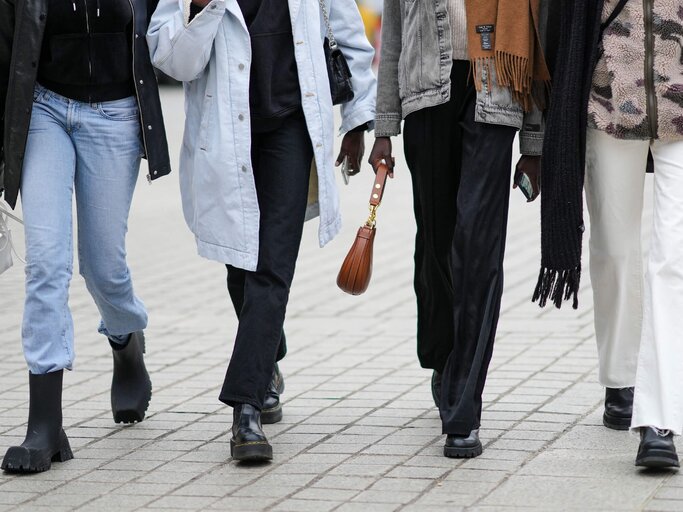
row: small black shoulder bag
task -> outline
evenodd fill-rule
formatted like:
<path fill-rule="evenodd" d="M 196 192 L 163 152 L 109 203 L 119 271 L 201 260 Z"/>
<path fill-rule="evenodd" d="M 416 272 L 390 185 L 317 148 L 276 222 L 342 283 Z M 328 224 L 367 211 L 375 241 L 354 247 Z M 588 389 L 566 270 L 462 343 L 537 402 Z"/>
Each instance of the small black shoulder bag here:
<path fill-rule="evenodd" d="M 351 101 L 354 97 L 354 92 L 352 86 L 351 78 L 352 76 L 347 61 L 339 47 L 332 31 L 328 12 L 325 4 L 325 0 L 319 0 L 320 7 L 322 12 L 327 31 L 327 36 L 324 41 L 324 51 L 327 67 L 333 106 Z"/>

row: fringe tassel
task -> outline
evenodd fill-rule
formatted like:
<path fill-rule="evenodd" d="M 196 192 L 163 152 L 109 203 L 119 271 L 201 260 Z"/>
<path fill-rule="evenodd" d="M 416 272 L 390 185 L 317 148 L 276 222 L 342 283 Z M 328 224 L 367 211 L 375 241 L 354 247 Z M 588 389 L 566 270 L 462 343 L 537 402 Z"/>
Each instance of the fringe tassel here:
<path fill-rule="evenodd" d="M 532 299 L 533 302 L 538 301 L 540 307 L 544 307 L 549 297 L 557 309 L 560 309 L 563 302 L 573 298 L 572 307 L 578 309 L 578 296 L 581 274 L 581 267 L 579 266 L 573 269 L 560 271 L 547 268 L 541 268 L 539 275 L 537 284 Z"/>
<path fill-rule="evenodd" d="M 550 82 L 538 83 L 534 81 L 530 68 L 531 63 L 528 58 L 513 55 L 499 50 L 494 57 L 487 57 L 472 59 L 471 64 L 471 70 L 476 90 L 481 93 L 484 84 L 483 77 L 486 76 L 486 84 L 488 91 L 492 89 L 493 73 L 490 71 L 495 70 L 496 81 L 498 85 L 509 89 L 513 97 L 523 108 L 525 112 L 530 112 L 535 104 L 541 110 L 545 109 L 550 88 Z"/>

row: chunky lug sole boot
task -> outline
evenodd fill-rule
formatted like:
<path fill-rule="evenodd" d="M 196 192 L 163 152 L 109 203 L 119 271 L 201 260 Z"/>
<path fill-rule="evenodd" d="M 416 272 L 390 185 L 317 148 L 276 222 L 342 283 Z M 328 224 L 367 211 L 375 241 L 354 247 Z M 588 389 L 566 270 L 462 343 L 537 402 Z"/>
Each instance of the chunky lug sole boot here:
<path fill-rule="evenodd" d="M 261 413 L 261 424 L 274 424 L 280 422 L 283 417 L 283 413 L 282 404 L 280 400 L 280 396 L 284 391 L 285 385 L 283 376 L 279 369 L 279 367 L 276 363 L 272 378 L 266 395 Z"/>
<path fill-rule="evenodd" d="M 52 462 L 64 462 L 73 458 L 68 439 L 62 427 L 62 392 L 63 370 L 42 375 L 29 374 L 29 385 L 30 395 L 28 424 L 26 437 L 22 445 L 9 448 L 4 457 L 1 468 L 7 472 L 20 473 L 31 473 L 42 472 L 50 469 Z"/>
<path fill-rule="evenodd" d="M 471 432 L 469 436 L 465 437 L 464 436 L 448 435 L 446 441 L 444 448 L 444 456 L 451 458 L 473 458 L 483 454 L 483 447 L 479 438 L 479 430 L 477 429 Z"/>
<path fill-rule="evenodd" d="M 122 348 L 118 348 L 115 342 L 111 342 L 113 355 L 113 373 L 111 391 L 111 403 L 114 422 L 128 424 L 143 421 L 150 402 L 152 393 L 152 384 L 144 362 L 145 340 L 142 330 L 132 334 L 127 344 Z"/>
<path fill-rule="evenodd" d="M 261 427 L 260 411 L 254 407 L 248 404 L 238 404 L 234 407 L 233 414 L 233 423 L 232 430 L 233 436 L 230 441 L 231 455 L 235 461 L 250 462 L 270 461 L 273 457 L 273 451 Z"/>
<path fill-rule="evenodd" d="M 605 401 L 605 407 L 603 417 L 603 425 L 608 428 L 615 430 L 628 430 L 631 423 L 634 394 L 634 387 L 628 388 L 606 388 Z"/>

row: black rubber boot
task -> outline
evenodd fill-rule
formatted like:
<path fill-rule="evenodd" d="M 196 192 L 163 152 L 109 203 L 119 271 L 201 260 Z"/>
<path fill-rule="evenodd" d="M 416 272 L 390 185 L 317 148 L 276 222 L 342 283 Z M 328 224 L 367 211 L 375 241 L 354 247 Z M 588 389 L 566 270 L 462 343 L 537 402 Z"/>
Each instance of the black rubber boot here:
<path fill-rule="evenodd" d="M 675 468 L 679 468 L 679 460 L 677 454 L 672 432 L 652 427 L 642 427 L 639 429 L 641 439 L 636 460 L 635 465 L 641 467 L 660 469 Z"/>
<path fill-rule="evenodd" d="M 628 430 L 631 423 L 634 395 L 634 387 L 626 388 L 606 388 L 605 403 L 605 407 L 603 417 L 603 423 L 605 427 L 616 430 Z"/>
<path fill-rule="evenodd" d="M 440 406 L 440 401 L 442 381 L 442 374 L 434 370 L 431 381 L 431 386 L 432 396 L 436 407 L 439 408 Z"/>
<path fill-rule="evenodd" d="M 143 331 L 132 333 L 126 345 L 118 345 L 110 340 L 113 350 L 113 374 L 111 392 L 111 402 L 113 415 L 115 423 L 135 423 L 143 420 L 151 399 L 152 389 L 152 384 L 144 363 L 145 341 Z"/>
<path fill-rule="evenodd" d="M 63 462 L 74 458 L 66 435 L 62 427 L 62 392 L 63 370 L 55 372 L 42 375 L 29 374 L 29 387 L 30 395 L 28 424 L 26 438 L 22 444 L 8 449 L 2 463 L 2 469 L 9 472 L 24 473 L 33 473 L 49 470 L 52 462 Z"/>
<path fill-rule="evenodd" d="M 483 454 L 483 448 L 479 436 L 479 429 L 472 430 L 468 436 L 448 435 L 446 441 L 444 448 L 444 456 L 451 458 L 473 458 Z"/>
<path fill-rule="evenodd" d="M 259 410 L 248 404 L 237 404 L 233 410 L 233 419 L 232 432 L 233 436 L 230 441 L 231 455 L 234 460 L 255 462 L 272 460 L 273 456 L 272 448 L 268 441 L 262 428 Z"/>
<path fill-rule="evenodd" d="M 283 376 L 279 369 L 279 367 L 276 363 L 271 382 L 268 388 L 261 413 L 261 420 L 262 424 L 273 424 L 282 420 L 283 414 L 282 405 L 280 400 L 280 396 L 284 391 L 285 385 Z"/>

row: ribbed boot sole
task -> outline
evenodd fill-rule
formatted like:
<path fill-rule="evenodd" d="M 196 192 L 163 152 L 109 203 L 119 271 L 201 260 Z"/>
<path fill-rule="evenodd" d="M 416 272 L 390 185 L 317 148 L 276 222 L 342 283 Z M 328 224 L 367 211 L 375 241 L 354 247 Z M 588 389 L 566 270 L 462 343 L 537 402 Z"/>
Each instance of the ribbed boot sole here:
<path fill-rule="evenodd" d="M 19 446 L 9 448 L 2 462 L 1 469 L 9 473 L 37 473 L 49 470 L 52 462 L 65 462 L 74 458 L 68 439 L 65 434 L 62 434 L 59 450 L 48 459 L 44 457 L 36 451 Z"/>
<path fill-rule="evenodd" d="M 480 444 L 476 446 L 471 448 L 464 448 L 444 447 L 444 456 L 451 458 L 473 458 L 478 456 L 483 453 L 483 446 Z"/>
<path fill-rule="evenodd" d="M 609 414 L 606 411 L 603 415 L 603 425 L 607 428 L 614 430 L 622 431 L 629 430 L 631 422 L 631 418 L 616 417 Z"/>
<path fill-rule="evenodd" d="M 244 462 L 249 462 L 270 461 L 273 457 L 273 452 L 272 447 L 268 442 L 264 442 L 237 444 L 232 440 L 230 441 L 231 455 L 234 460 Z"/>
<path fill-rule="evenodd" d="M 262 424 L 274 424 L 279 422 L 283 419 L 283 415 L 282 404 L 275 408 L 267 410 L 263 410 L 261 413 L 261 420 Z"/>
<path fill-rule="evenodd" d="M 152 392 L 151 387 L 151 380 L 149 386 L 150 391 L 143 403 L 135 407 L 127 407 L 123 406 L 119 407 L 113 407 L 112 411 L 115 423 L 131 424 L 143 421 L 151 401 Z"/>
<path fill-rule="evenodd" d="M 678 468 L 680 465 L 677 455 L 674 453 L 663 451 L 657 451 L 653 450 L 645 456 L 637 458 L 635 464 L 637 467 L 658 468 L 656 469 L 671 468 Z"/>

